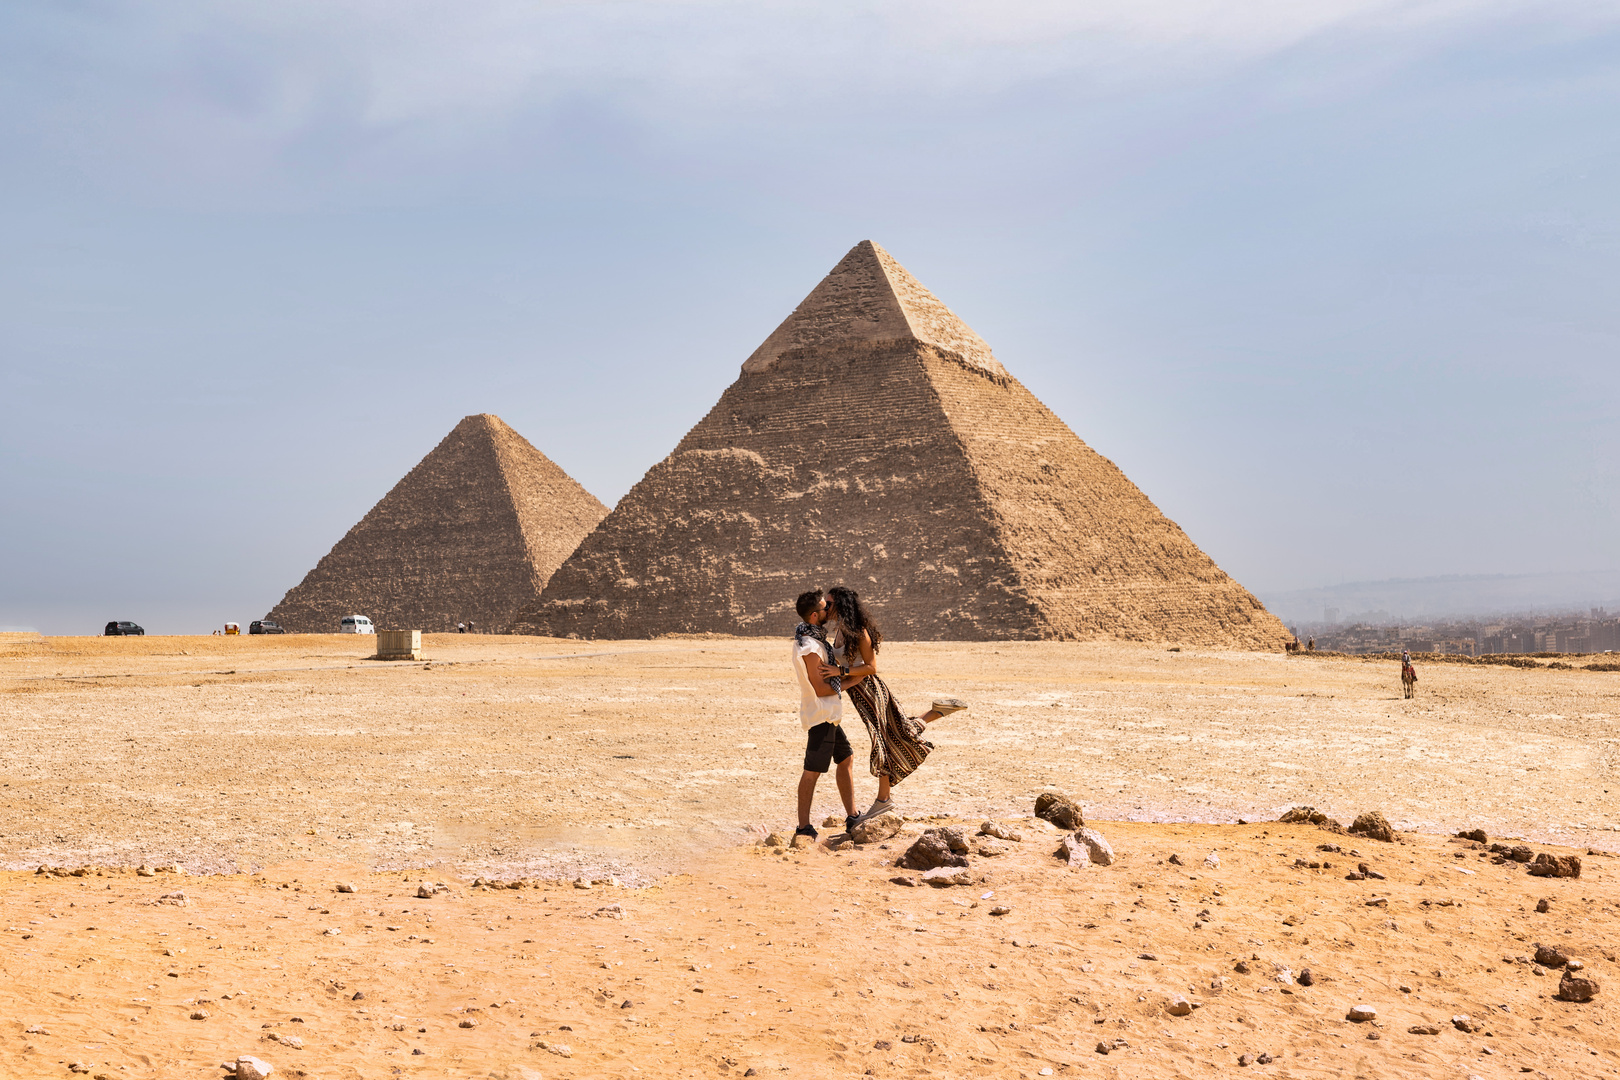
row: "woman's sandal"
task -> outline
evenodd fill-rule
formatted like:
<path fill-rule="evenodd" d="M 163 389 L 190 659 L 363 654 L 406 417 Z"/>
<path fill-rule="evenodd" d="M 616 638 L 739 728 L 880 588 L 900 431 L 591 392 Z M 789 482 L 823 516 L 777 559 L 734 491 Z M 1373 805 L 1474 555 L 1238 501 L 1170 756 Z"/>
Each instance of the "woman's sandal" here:
<path fill-rule="evenodd" d="M 967 703 L 955 698 L 941 698 L 932 701 L 932 709 L 943 717 L 955 712 L 969 708 Z"/>

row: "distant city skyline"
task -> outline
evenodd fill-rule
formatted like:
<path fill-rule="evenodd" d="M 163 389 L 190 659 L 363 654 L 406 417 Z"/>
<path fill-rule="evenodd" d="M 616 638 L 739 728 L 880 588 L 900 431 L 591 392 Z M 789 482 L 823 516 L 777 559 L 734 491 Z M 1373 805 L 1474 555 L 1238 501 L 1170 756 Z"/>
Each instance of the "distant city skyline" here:
<path fill-rule="evenodd" d="M 1322 4 L 1115 3 L 1084 5 L 634 3 L 602 5 L 307 3 L 57 5 L 25 0 L 0 11 L 0 626 L 80 634 L 129 618 L 156 632 L 200 632 L 261 617 L 465 414 L 495 413 L 610 507 L 697 424 L 749 355 L 853 243 L 879 241 L 989 343 L 1006 369 L 1129 478 L 1233 578 L 1274 606 L 1348 582 L 1469 575 L 1620 574 L 1620 213 L 1611 194 L 1620 184 L 1620 8 L 1561 0 L 1328 0 Z"/>

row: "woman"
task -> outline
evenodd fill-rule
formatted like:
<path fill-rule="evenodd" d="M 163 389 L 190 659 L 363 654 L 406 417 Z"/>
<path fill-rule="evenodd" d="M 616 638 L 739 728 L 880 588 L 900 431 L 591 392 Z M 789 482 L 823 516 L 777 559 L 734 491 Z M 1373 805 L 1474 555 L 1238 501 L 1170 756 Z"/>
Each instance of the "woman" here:
<path fill-rule="evenodd" d="M 965 703 L 953 698 L 936 699 L 931 710 L 918 719 L 905 717 L 878 673 L 876 657 L 884 636 L 855 591 L 843 586 L 835 586 L 826 593 L 837 622 L 833 653 L 843 675 L 842 684 L 865 725 L 871 740 L 870 771 L 880 782 L 875 803 L 858 819 L 863 822 L 892 811 L 891 786 L 900 782 L 922 763 L 934 746 L 923 738 L 927 725 L 945 715 L 968 708 Z"/>

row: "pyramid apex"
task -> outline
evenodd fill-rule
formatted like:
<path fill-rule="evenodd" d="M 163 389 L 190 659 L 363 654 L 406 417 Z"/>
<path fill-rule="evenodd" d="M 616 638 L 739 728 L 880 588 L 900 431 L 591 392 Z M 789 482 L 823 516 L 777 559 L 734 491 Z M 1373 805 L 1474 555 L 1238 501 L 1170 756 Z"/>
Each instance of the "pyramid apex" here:
<path fill-rule="evenodd" d="M 1001 376 L 1007 373 L 984 341 L 877 243 L 869 239 L 859 241 L 744 363 L 744 373 L 766 372 L 778 366 L 787 354 L 805 349 L 857 343 L 922 342 L 953 354 L 969 366 Z"/>

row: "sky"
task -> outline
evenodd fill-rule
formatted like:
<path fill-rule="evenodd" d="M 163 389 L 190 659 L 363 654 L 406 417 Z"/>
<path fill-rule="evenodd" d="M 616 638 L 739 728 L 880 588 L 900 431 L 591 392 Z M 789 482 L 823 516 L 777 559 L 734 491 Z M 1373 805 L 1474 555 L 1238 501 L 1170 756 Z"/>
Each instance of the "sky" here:
<path fill-rule="evenodd" d="M 1451 575 L 1613 574 L 1620 557 L 1620 4 L 1537 0 L 1330 0 L 850 3 L 290 0 L 147 4 L 114 0 L 18 0 L 0 7 L 0 627 L 94 634 L 107 619 L 134 619 L 152 632 L 199 632 L 260 617 L 465 414 L 495 412 L 610 506 L 673 447 L 737 376 L 741 362 L 856 241 L 875 239 L 986 339 L 1012 374 L 1125 473 L 1227 571 L 1261 597 L 1343 583 Z"/>

